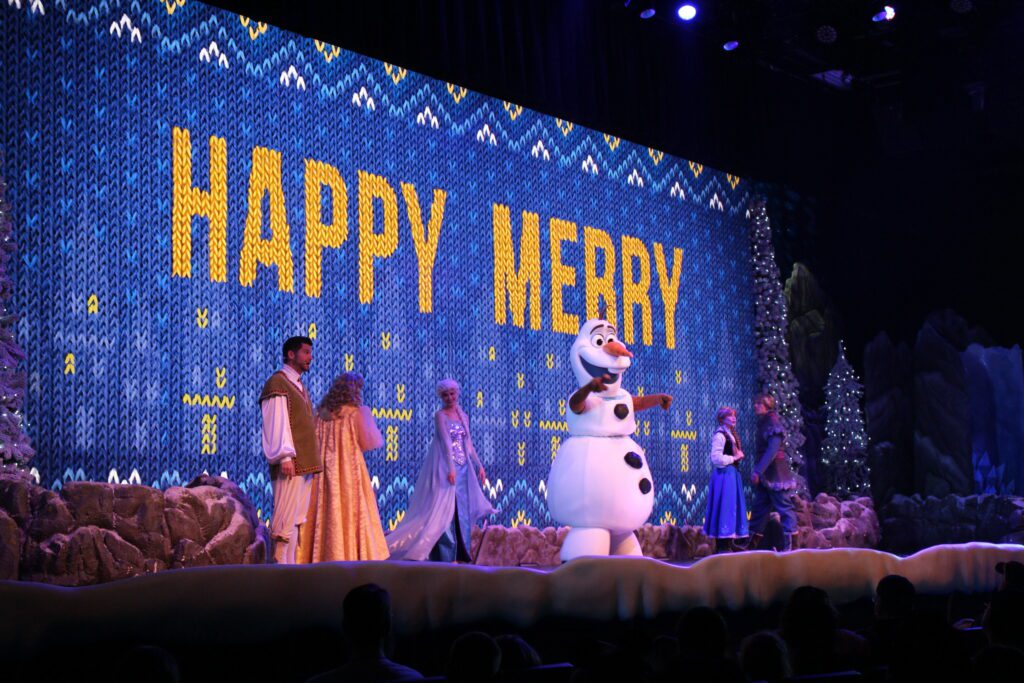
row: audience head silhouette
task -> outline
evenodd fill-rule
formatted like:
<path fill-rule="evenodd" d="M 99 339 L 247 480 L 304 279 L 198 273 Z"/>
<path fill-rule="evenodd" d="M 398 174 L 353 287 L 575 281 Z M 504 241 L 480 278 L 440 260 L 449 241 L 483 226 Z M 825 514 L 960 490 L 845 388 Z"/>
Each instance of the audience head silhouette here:
<path fill-rule="evenodd" d="M 353 654 L 358 656 L 369 652 L 378 653 L 390 632 L 391 626 L 391 604 L 388 592 L 380 586 L 370 583 L 353 588 L 346 596 L 343 602 L 343 630 L 353 649 Z"/>
<path fill-rule="evenodd" d="M 499 636 L 495 639 L 501 654 L 501 671 L 518 671 L 542 665 L 541 658 L 535 649 L 520 636 L 511 634 Z"/>
<path fill-rule="evenodd" d="M 990 643 L 1019 648 L 1024 648 L 1024 592 L 1013 590 L 1007 590 L 994 593 L 982 619 L 982 624 Z"/>
<path fill-rule="evenodd" d="M 495 641 L 484 632 L 469 632 L 456 639 L 451 648 L 446 669 L 446 678 L 453 683 L 484 683 L 496 679 L 501 663 L 501 651 Z"/>
<path fill-rule="evenodd" d="M 764 631 L 748 637 L 742 641 L 740 648 L 740 662 L 743 673 L 752 681 L 765 681 L 772 683 L 783 680 L 791 676 L 792 672 L 790 667 L 788 650 L 784 641 L 772 632 Z"/>
<path fill-rule="evenodd" d="M 995 569 L 1002 577 L 1000 590 L 1009 590 L 1024 591 L 1024 564 L 1018 561 L 997 562 Z"/>
<path fill-rule="evenodd" d="M 728 629 L 725 621 L 717 610 L 705 606 L 690 608 L 679 620 L 676 629 L 680 652 L 686 655 L 691 653 L 701 657 L 721 657 L 725 655 L 728 642 Z"/>
<path fill-rule="evenodd" d="M 883 577 L 876 586 L 874 611 L 877 618 L 888 619 L 901 619 L 910 615 L 914 610 L 916 598 L 916 591 L 914 585 L 905 577 L 893 574 Z"/>

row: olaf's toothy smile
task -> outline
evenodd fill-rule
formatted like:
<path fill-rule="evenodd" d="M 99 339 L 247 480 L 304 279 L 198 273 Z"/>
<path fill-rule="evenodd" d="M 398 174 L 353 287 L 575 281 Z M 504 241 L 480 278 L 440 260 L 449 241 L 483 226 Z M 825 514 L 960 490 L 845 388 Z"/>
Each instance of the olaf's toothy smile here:
<path fill-rule="evenodd" d="M 612 373 L 609 369 L 596 366 L 590 363 L 580 354 L 580 359 L 584 369 L 593 377 L 601 377 L 606 375 L 610 377 L 609 383 L 614 383 L 618 378 L 618 373 Z"/>

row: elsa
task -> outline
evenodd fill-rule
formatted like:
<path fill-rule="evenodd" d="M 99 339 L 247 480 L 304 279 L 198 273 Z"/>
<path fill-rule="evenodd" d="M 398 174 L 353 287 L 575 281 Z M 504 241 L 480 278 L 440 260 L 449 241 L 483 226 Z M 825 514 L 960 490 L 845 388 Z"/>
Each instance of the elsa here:
<path fill-rule="evenodd" d="M 438 382 L 436 390 L 442 406 L 434 415 L 435 432 L 416 482 L 406 515 L 398 526 L 385 537 L 392 560 L 428 560 L 470 562 L 469 548 L 472 528 L 481 519 L 497 512 L 489 503 L 481 487 L 486 480 L 486 474 L 472 441 L 468 417 L 459 404 L 460 387 L 453 379 L 445 379 Z"/>

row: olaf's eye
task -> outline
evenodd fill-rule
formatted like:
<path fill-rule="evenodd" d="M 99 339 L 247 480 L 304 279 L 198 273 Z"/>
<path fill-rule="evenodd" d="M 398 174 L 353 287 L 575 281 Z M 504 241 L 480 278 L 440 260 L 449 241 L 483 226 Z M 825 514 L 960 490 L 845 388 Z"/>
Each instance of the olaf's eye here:
<path fill-rule="evenodd" d="M 597 347 L 602 347 L 605 343 L 605 337 L 599 334 L 596 334 L 591 337 L 591 344 Z"/>

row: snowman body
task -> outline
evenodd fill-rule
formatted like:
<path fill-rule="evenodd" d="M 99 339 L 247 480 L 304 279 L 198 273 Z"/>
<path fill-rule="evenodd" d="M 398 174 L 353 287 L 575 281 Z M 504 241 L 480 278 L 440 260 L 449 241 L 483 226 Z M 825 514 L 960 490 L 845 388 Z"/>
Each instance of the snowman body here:
<path fill-rule="evenodd" d="M 653 487 L 651 474 L 644 451 L 633 439 L 636 423 L 632 396 L 621 387 L 622 375 L 630 366 L 632 355 L 618 339 L 615 327 L 604 318 L 584 322 L 570 352 L 569 360 L 579 389 L 569 400 L 566 418 L 569 435 L 558 449 L 547 481 L 547 502 L 552 519 L 571 528 L 563 541 L 561 556 L 563 561 L 589 555 L 642 555 L 640 544 L 633 531 L 645 523 L 653 509 Z M 580 403 L 572 411 L 573 397 L 586 392 Z M 603 389 L 589 388 L 599 379 Z"/>
<path fill-rule="evenodd" d="M 651 514 L 653 506 L 652 479 L 644 451 L 632 438 L 636 425 L 631 394 L 620 389 L 609 396 L 593 394 L 587 397 L 583 414 L 567 411 L 567 422 L 570 435 L 558 449 L 548 480 L 548 506 L 553 519 L 568 526 L 606 529 L 611 532 L 630 532 L 644 524 Z"/>

